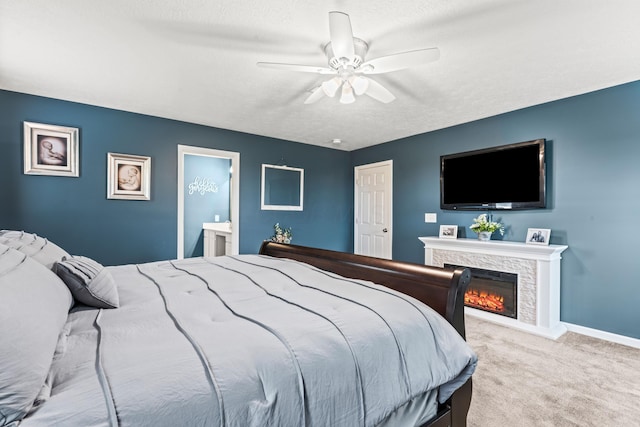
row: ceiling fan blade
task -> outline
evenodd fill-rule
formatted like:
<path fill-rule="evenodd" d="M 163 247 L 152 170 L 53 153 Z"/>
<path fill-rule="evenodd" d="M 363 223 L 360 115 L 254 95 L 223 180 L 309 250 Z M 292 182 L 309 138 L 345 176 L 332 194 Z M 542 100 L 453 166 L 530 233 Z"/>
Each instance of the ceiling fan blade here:
<path fill-rule="evenodd" d="M 262 62 L 258 62 L 257 66 L 276 69 L 289 71 L 302 72 L 324 74 L 336 74 L 335 70 L 327 67 L 323 67 L 303 65 L 293 64 L 278 63 Z"/>
<path fill-rule="evenodd" d="M 427 48 L 389 55 L 377 58 L 363 63 L 359 68 L 363 74 L 380 74 L 395 71 L 425 64 L 437 60 L 440 55 L 439 48 Z"/>
<path fill-rule="evenodd" d="M 381 85 L 372 79 L 367 79 L 369 80 L 367 89 L 364 93 L 369 96 L 381 102 L 385 103 L 389 103 L 396 99 L 394 95 Z"/>
<path fill-rule="evenodd" d="M 304 104 L 310 104 L 314 103 L 320 99 L 324 96 L 324 92 L 321 85 L 313 90 L 311 94 L 304 102 Z"/>
<path fill-rule="evenodd" d="M 350 61 L 353 61 L 355 54 L 353 39 L 353 34 L 349 16 L 341 12 L 333 11 L 329 13 L 329 21 L 330 33 L 331 47 L 335 56 L 339 59 L 342 58 L 346 58 Z"/>

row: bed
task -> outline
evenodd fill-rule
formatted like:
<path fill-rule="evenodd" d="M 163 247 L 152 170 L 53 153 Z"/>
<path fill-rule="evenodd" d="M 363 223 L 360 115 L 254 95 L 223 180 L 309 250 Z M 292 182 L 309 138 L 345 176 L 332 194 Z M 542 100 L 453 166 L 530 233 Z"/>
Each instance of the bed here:
<path fill-rule="evenodd" d="M 105 267 L 90 258 L 72 254 L 34 233 L 0 230 L 0 425 L 5 426 L 349 426 L 464 426 L 471 398 L 471 380 L 478 358 L 464 340 L 463 294 L 469 280 L 468 269 L 449 270 L 306 247 L 265 242 L 257 254 L 175 260 Z"/>

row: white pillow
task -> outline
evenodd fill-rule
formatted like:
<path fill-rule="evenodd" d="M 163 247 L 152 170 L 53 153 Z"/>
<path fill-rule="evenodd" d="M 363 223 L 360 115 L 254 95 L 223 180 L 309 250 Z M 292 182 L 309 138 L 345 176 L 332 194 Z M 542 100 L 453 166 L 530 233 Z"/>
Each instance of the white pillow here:
<path fill-rule="evenodd" d="M 0 243 L 13 248 L 28 255 L 51 270 L 55 263 L 65 257 L 71 256 L 67 252 L 55 244 L 35 234 L 22 231 L 6 230 L 0 230 Z"/>
<path fill-rule="evenodd" d="M 32 406 L 45 381 L 51 365 L 59 335 L 66 321 L 68 312 L 73 303 L 71 294 L 66 286 L 54 273 L 25 254 L 0 243 L 0 425 L 5 425 L 22 419 Z"/>

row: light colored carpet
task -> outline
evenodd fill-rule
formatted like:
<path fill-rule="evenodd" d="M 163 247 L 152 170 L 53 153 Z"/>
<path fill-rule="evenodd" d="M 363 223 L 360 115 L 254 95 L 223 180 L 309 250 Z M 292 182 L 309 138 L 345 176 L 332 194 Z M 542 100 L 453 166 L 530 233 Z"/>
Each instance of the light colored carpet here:
<path fill-rule="evenodd" d="M 473 377 L 473 396 L 468 418 L 469 427 L 533 426 L 537 427 L 546 426 L 560 427 L 569 426 L 640 426 L 640 349 L 633 348 L 569 332 L 555 341 L 485 321 L 468 315 L 466 319 L 467 340 L 479 357 L 478 367 Z"/>

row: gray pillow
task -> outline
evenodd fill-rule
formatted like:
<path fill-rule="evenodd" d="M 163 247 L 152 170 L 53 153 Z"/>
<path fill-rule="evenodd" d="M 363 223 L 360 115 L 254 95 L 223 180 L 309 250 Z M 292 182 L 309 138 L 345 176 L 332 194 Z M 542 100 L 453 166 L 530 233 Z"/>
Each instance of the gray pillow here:
<path fill-rule="evenodd" d="M 0 243 L 0 425 L 5 425 L 20 420 L 26 415 L 42 388 L 49 371 L 60 333 L 66 321 L 68 312 L 74 302 L 67 287 L 53 272 L 24 254 Z"/>
<path fill-rule="evenodd" d="M 22 231 L 6 230 L 0 230 L 0 243 L 13 248 L 28 255 L 35 260 L 44 265 L 51 270 L 55 263 L 65 257 L 71 256 L 67 252 L 55 244 L 35 234 Z"/>
<path fill-rule="evenodd" d="M 67 286 L 76 300 L 86 305 L 99 308 L 115 308 L 119 307 L 119 297 L 115 283 L 109 271 L 99 263 L 87 257 L 81 256 L 64 257 L 64 259 L 56 263 L 54 270 Z"/>

